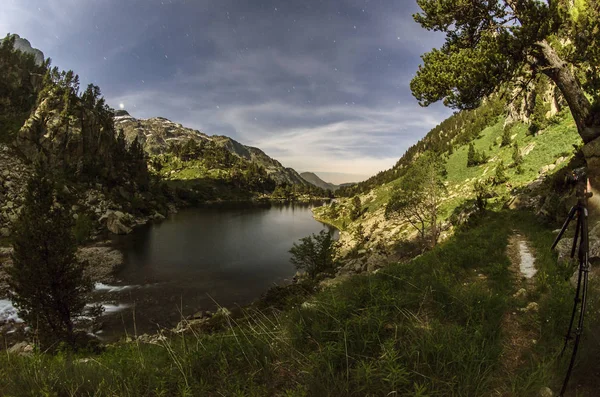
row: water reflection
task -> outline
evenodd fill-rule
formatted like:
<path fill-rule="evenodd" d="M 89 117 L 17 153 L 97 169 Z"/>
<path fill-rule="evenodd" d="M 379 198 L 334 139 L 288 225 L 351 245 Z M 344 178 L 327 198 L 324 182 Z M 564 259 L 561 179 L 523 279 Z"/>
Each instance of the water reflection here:
<path fill-rule="evenodd" d="M 289 250 L 294 242 L 312 233 L 316 233 L 328 227 L 312 219 L 311 209 L 316 204 L 274 204 L 267 203 L 258 205 L 238 205 L 227 204 L 186 210 L 172 216 L 160 224 L 150 225 L 137 229 L 130 235 L 116 238 L 116 242 L 124 252 L 126 265 L 117 275 L 122 285 L 138 285 L 147 287 L 108 291 L 101 298 L 104 302 L 109 298 L 118 303 L 130 305 L 131 309 L 121 311 L 118 315 L 108 316 L 105 328 L 117 333 L 132 328 L 132 308 L 135 308 L 138 333 L 154 331 L 158 325 L 166 327 L 173 326 L 180 318 L 180 309 L 185 316 L 199 310 L 214 310 L 216 302 L 225 306 L 247 304 L 258 297 L 273 284 L 283 282 L 295 275 L 295 270 L 289 260 Z"/>

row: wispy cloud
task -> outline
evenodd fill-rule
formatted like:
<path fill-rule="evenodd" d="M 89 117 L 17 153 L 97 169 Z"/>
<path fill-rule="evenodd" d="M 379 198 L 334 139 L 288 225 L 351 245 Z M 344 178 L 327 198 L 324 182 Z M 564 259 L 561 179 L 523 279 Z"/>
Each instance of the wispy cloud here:
<path fill-rule="evenodd" d="M 312 170 L 337 173 L 372 174 L 392 166 L 405 150 L 451 112 L 441 107 L 420 108 L 410 94 L 408 84 L 418 65 L 420 54 L 439 44 L 441 37 L 423 30 L 412 21 L 411 14 L 418 10 L 412 2 L 385 0 L 372 1 L 346 0 L 284 2 L 273 0 L 247 1 L 121 0 L 4 0 L 0 23 L 10 31 L 21 33 L 63 67 L 80 72 L 83 81 L 92 81 L 100 85 L 110 104 L 123 103 L 135 117 L 163 116 L 209 134 L 229 135 L 245 144 L 259 147 L 286 165 L 305 171 Z"/>

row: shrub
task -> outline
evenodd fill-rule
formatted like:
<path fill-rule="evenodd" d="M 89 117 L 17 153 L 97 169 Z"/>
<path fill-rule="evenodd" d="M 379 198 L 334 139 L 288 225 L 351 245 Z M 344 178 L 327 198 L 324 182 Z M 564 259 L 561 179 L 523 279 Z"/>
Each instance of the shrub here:
<path fill-rule="evenodd" d="M 494 177 L 494 182 L 493 180 L 494 185 L 498 185 L 504 183 L 508 181 L 508 177 L 506 174 L 506 170 L 503 161 L 500 161 L 500 162 L 496 168 L 495 174 Z"/>
<path fill-rule="evenodd" d="M 92 220 L 88 215 L 84 213 L 80 213 L 77 218 L 75 224 L 73 231 L 77 244 L 81 244 L 86 242 L 90 239 L 93 229 L 93 224 Z"/>
<path fill-rule="evenodd" d="M 327 273 L 332 274 L 337 265 L 334 259 L 336 245 L 332 233 L 323 229 L 319 234 L 305 237 L 300 240 L 300 243 L 294 243 L 293 247 L 289 251 L 292 255 L 291 261 L 295 266 L 297 270 L 304 271 L 310 279 L 314 279 L 320 273 Z"/>

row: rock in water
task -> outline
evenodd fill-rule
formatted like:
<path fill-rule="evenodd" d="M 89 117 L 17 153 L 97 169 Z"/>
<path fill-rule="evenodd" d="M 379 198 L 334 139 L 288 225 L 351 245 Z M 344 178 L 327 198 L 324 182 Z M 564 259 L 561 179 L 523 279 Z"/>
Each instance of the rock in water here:
<path fill-rule="evenodd" d="M 120 212 L 115 212 L 111 211 L 106 215 L 106 224 L 107 228 L 111 233 L 120 235 L 124 234 L 128 234 L 133 230 L 124 224 L 123 225 L 124 218 L 124 214 Z"/>

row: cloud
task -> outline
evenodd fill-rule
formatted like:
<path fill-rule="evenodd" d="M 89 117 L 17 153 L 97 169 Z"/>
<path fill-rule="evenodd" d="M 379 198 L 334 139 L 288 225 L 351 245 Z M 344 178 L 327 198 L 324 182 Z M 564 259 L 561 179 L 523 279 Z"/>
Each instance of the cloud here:
<path fill-rule="evenodd" d="M 441 43 L 440 35 L 421 29 L 411 18 L 417 7 L 413 2 L 386 0 L 373 1 L 345 0 L 286 2 L 271 0 L 248 2 L 237 0 L 208 1 L 162 0 L 4 0 L 0 25 L 25 36 L 61 67 L 76 70 L 83 82 L 91 81 L 99 85 L 112 107 L 122 102 L 135 118 L 162 116 L 209 134 L 227 135 L 246 144 L 259 147 L 286 165 L 305 171 L 315 170 L 334 173 L 373 174 L 392 166 L 409 146 L 417 142 L 430 129 L 449 115 L 450 111 L 439 106 L 421 109 L 411 95 L 408 84 L 420 61 L 420 54 Z"/>

